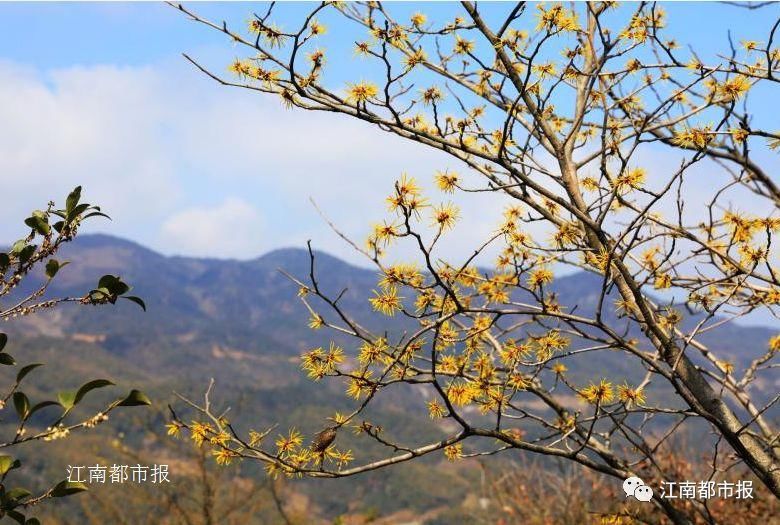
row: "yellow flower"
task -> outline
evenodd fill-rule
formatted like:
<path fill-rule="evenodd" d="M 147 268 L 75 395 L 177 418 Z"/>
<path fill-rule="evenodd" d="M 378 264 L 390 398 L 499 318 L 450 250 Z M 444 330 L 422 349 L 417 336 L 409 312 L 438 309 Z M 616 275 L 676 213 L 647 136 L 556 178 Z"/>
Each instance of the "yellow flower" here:
<path fill-rule="evenodd" d="M 759 42 L 751 40 L 743 40 L 740 42 L 743 48 L 747 51 L 752 51 L 756 50 L 758 45 L 759 45 Z"/>
<path fill-rule="evenodd" d="M 658 316 L 658 325 L 662 328 L 672 328 L 678 324 L 682 321 L 682 316 L 679 311 L 669 307 L 664 309 L 665 313 Z"/>
<path fill-rule="evenodd" d="M 764 294 L 763 299 L 765 304 L 780 304 L 780 288 L 771 288 Z"/>
<path fill-rule="evenodd" d="M 459 180 L 459 175 L 454 172 L 443 171 L 445 172 L 437 172 L 435 176 L 436 184 L 440 190 L 446 193 L 453 193 L 455 188 L 456 188 Z"/>
<path fill-rule="evenodd" d="M 536 339 L 535 341 L 537 349 L 536 350 L 536 358 L 540 361 L 546 361 L 552 356 L 555 351 L 559 351 L 565 348 L 569 345 L 569 340 L 565 337 L 561 336 L 557 330 L 552 330 L 543 336 Z"/>
<path fill-rule="evenodd" d="M 380 338 L 373 342 L 363 342 L 361 346 L 358 358 L 361 364 L 372 364 L 388 349 L 386 339 Z"/>
<path fill-rule="evenodd" d="M 531 387 L 531 382 L 526 377 L 519 373 L 513 373 L 509 375 L 507 383 L 508 386 L 516 390 L 526 390 L 530 385 Z"/>
<path fill-rule="evenodd" d="M 450 461 L 454 461 L 462 457 L 463 452 L 462 451 L 462 444 L 458 443 L 453 445 L 450 445 L 444 448 L 444 453 L 446 458 Z"/>
<path fill-rule="evenodd" d="M 326 27 L 315 20 L 310 21 L 310 27 L 311 35 L 324 35 L 327 31 Z"/>
<path fill-rule="evenodd" d="M 316 330 L 322 327 L 325 323 L 323 318 L 318 314 L 312 314 L 308 323 L 309 328 Z"/>
<path fill-rule="evenodd" d="M 173 436 L 174 438 L 178 438 L 180 434 L 181 429 L 181 425 L 176 422 L 172 422 L 166 425 L 167 431 L 167 435 L 169 436 Z"/>
<path fill-rule="evenodd" d="M 621 297 L 615 300 L 616 313 L 619 314 L 623 313 L 628 314 L 633 313 L 635 310 L 634 305 L 632 301 Z"/>
<path fill-rule="evenodd" d="M 572 246 L 580 237 L 580 230 L 577 225 L 569 222 L 565 222 L 560 225 L 558 230 L 553 235 L 553 239 L 556 244 L 562 247 Z"/>
<path fill-rule="evenodd" d="M 422 13 L 418 12 L 415 12 L 410 18 L 411 23 L 416 27 L 420 27 L 426 23 L 427 19 L 426 15 Z"/>
<path fill-rule="evenodd" d="M 672 284 L 672 279 L 670 275 L 666 273 L 662 273 L 657 276 L 655 280 L 654 287 L 656 289 L 666 289 L 671 288 Z"/>
<path fill-rule="evenodd" d="M 262 434 L 254 430 L 250 430 L 249 433 L 249 443 L 248 443 L 250 447 L 255 447 L 260 444 L 265 436 Z"/>
<path fill-rule="evenodd" d="M 250 22 L 250 31 L 258 33 L 263 36 L 264 39 L 272 48 L 281 46 L 284 42 L 286 38 L 279 27 L 272 25 L 264 26 L 260 20 L 255 19 Z"/>
<path fill-rule="evenodd" d="M 404 62 L 410 69 L 420 64 L 423 64 L 427 59 L 427 55 L 422 49 L 418 49 L 414 52 L 404 57 Z"/>
<path fill-rule="evenodd" d="M 640 388 L 635 389 L 629 386 L 628 384 L 624 383 L 618 387 L 618 396 L 620 400 L 624 403 L 632 402 L 636 404 L 644 404 L 645 400 L 644 391 Z"/>
<path fill-rule="evenodd" d="M 375 243 L 377 245 L 386 247 L 392 242 L 394 238 L 400 235 L 397 225 L 390 224 L 385 221 L 381 224 L 374 224 L 371 238 Z"/>
<path fill-rule="evenodd" d="M 364 81 L 349 85 L 347 92 L 347 102 L 354 103 L 354 104 L 365 103 L 371 98 L 376 96 L 378 92 L 378 88 L 375 84 Z"/>
<path fill-rule="evenodd" d="M 226 432 L 222 431 L 217 434 L 213 435 L 209 440 L 210 444 L 219 446 L 224 447 L 230 440 L 230 435 Z"/>
<path fill-rule="evenodd" d="M 563 7 L 561 4 L 555 4 L 549 7 L 542 4 L 537 4 L 537 8 L 540 12 L 537 15 L 539 20 L 536 28 L 537 30 L 545 29 L 550 32 L 565 31 L 575 31 L 579 30 L 579 25 L 577 19 L 576 13 Z"/>
<path fill-rule="evenodd" d="M 229 449 L 225 448 L 220 448 L 220 449 L 212 451 L 212 454 L 215 458 L 217 464 L 224 466 L 228 465 L 232 462 L 233 458 L 238 457 L 237 453 Z"/>
<path fill-rule="evenodd" d="M 456 54 L 467 54 L 472 52 L 474 48 L 474 42 L 466 40 L 457 35 L 456 36 L 456 42 L 452 51 Z"/>
<path fill-rule="evenodd" d="M 475 393 L 469 385 L 462 383 L 451 383 L 447 390 L 447 397 L 453 405 L 462 406 L 469 404 L 474 398 Z"/>
<path fill-rule="evenodd" d="M 542 79 L 555 76 L 556 72 L 556 68 L 554 62 L 548 62 L 533 66 L 533 71 Z"/>
<path fill-rule="evenodd" d="M 517 360 L 527 357 L 531 350 L 531 346 L 526 343 L 522 343 L 518 342 L 513 339 L 507 339 L 503 344 L 499 353 L 500 356 L 503 362 L 506 366 L 513 366 Z"/>
<path fill-rule="evenodd" d="M 626 64 L 626 70 L 632 72 L 639 70 L 642 66 L 641 62 L 638 59 L 634 58 L 629 60 Z"/>
<path fill-rule="evenodd" d="M 729 131 L 734 141 L 738 144 L 742 144 L 747 139 L 750 134 L 748 130 L 741 128 L 733 128 L 729 130 Z"/>
<path fill-rule="evenodd" d="M 593 383 L 578 393 L 579 395 L 591 404 L 598 404 L 602 405 L 609 404 L 614 398 L 614 391 L 611 383 L 605 379 L 601 379 L 598 385 Z"/>
<path fill-rule="evenodd" d="M 737 100 L 749 90 L 751 86 L 749 79 L 742 75 L 736 75 L 726 81 L 717 88 L 727 101 Z"/>
<path fill-rule="evenodd" d="M 724 373 L 728 374 L 732 374 L 735 368 L 733 363 L 726 361 L 718 360 L 717 359 L 716 364 Z"/>
<path fill-rule="evenodd" d="M 329 452 L 330 456 L 340 469 L 345 466 L 350 462 L 354 460 L 354 457 L 351 450 L 340 452 L 336 450 L 331 451 L 333 452 Z"/>
<path fill-rule="evenodd" d="M 735 242 L 740 243 L 746 243 L 752 240 L 754 235 L 761 226 L 760 222 L 736 212 L 726 212 L 723 218 L 724 222 L 729 226 Z"/>
<path fill-rule="evenodd" d="M 347 390 L 347 395 L 357 400 L 361 398 L 364 394 L 368 394 L 374 387 L 373 383 L 371 380 L 373 373 L 370 371 L 366 371 L 362 373 L 360 377 L 350 379 Z"/>
<path fill-rule="evenodd" d="M 557 375 L 563 375 L 568 369 L 564 364 L 560 362 L 556 362 L 552 367 L 552 371 Z"/>
<path fill-rule="evenodd" d="M 228 70 L 233 73 L 241 77 L 244 77 L 249 75 L 252 69 L 250 63 L 237 59 L 228 66 Z"/>
<path fill-rule="evenodd" d="M 335 368 L 336 366 L 344 361 L 344 352 L 342 348 L 331 342 L 328 351 L 326 355 L 325 360 L 326 365 L 330 368 Z"/>
<path fill-rule="evenodd" d="M 544 285 L 547 285 L 551 283 L 554 277 L 553 272 L 547 268 L 543 267 L 540 267 L 532 271 L 528 279 L 528 286 L 533 289 L 539 288 Z"/>
<path fill-rule="evenodd" d="M 433 217 L 434 221 L 433 224 L 438 226 L 442 231 L 450 229 L 453 227 L 459 216 L 459 210 L 453 203 L 447 203 L 433 208 Z"/>
<path fill-rule="evenodd" d="M 355 47 L 355 54 L 359 56 L 364 57 L 369 55 L 371 50 L 371 44 L 368 42 L 356 42 Z"/>
<path fill-rule="evenodd" d="M 615 179 L 614 186 L 618 192 L 623 193 L 631 189 L 638 189 L 643 185 L 646 175 L 646 171 L 642 168 L 636 168 L 632 169 L 626 170 Z"/>
<path fill-rule="evenodd" d="M 295 451 L 299 447 L 300 447 L 303 441 L 303 435 L 294 428 L 289 430 L 288 435 L 279 435 L 275 443 L 279 454 L 289 455 Z"/>
<path fill-rule="evenodd" d="M 584 254 L 586 262 L 591 265 L 598 269 L 602 273 L 606 273 L 609 264 L 611 263 L 612 259 L 610 252 L 604 248 L 601 248 L 598 253 L 590 252 L 585 252 Z"/>
<path fill-rule="evenodd" d="M 675 132 L 672 142 L 677 145 L 684 147 L 694 147 L 700 149 L 704 149 L 713 139 L 710 126 L 699 127 L 687 128 L 682 131 Z"/>
<path fill-rule="evenodd" d="M 247 24 L 249 32 L 254 33 L 260 33 L 263 28 L 262 21 L 255 17 L 248 20 Z"/>
<path fill-rule="evenodd" d="M 206 438 L 209 433 L 213 433 L 213 429 L 209 423 L 192 422 L 190 426 L 191 438 L 196 445 L 196 446 L 200 447 Z"/>
<path fill-rule="evenodd" d="M 430 289 L 425 289 L 420 291 L 415 301 L 415 308 L 420 312 L 424 311 L 426 308 L 434 303 L 436 299 L 436 295 L 434 291 Z"/>
<path fill-rule="evenodd" d="M 433 400 L 427 403 L 430 419 L 436 419 L 444 417 L 445 413 L 445 409 L 437 400 Z"/>
<path fill-rule="evenodd" d="M 769 342 L 768 346 L 770 351 L 775 352 L 780 352 L 780 334 L 777 335 L 772 337 L 769 341 Z"/>
<path fill-rule="evenodd" d="M 393 316 L 397 310 L 401 310 L 402 306 L 402 297 L 397 296 L 397 290 L 395 287 L 391 287 L 381 293 L 374 290 L 375 297 L 369 298 L 369 300 L 374 310 L 388 316 Z"/>
<path fill-rule="evenodd" d="M 444 97 L 439 87 L 433 86 L 426 89 L 422 90 L 422 99 L 424 104 L 427 105 L 433 104 L 439 101 Z"/>
<path fill-rule="evenodd" d="M 419 209 L 425 206 L 425 201 L 420 196 L 420 190 L 414 178 L 410 178 L 404 172 L 400 180 L 396 181 L 395 186 L 395 192 L 387 198 L 388 207 L 390 211 L 396 211 L 403 207 L 405 207 L 413 212 L 419 212 Z"/>
<path fill-rule="evenodd" d="M 378 283 L 381 288 L 385 290 L 396 285 L 405 285 L 417 288 L 423 284 L 424 278 L 415 265 L 409 264 L 396 264 L 386 268 L 382 274 L 382 278 Z"/>
<path fill-rule="evenodd" d="M 314 51 L 307 53 L 307 58 L 312 64 L 314 68 L 319 68 L 324 64 L 325 60 L 325 52 L 321 49 L 315 49 Z"/>

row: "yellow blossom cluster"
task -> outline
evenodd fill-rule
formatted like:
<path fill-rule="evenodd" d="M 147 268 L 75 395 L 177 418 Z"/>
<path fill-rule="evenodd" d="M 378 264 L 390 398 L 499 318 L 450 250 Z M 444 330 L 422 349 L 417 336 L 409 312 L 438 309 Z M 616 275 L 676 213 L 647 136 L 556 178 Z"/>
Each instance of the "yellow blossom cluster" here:
<path fill-rule="evenodd" d="M 559 32 L 574 32 L 580 30 L 580 26 L 577 18 L 577 14 L 572 10 L 565 7 L 561 4 L 557 3 L 549 6 L 542 4 L 537 4 L 538 13 L 537 14 L 538 22 L 536 28 L 537 31 L 544 29 L 552 33 Z"/>
<path fill-rule="evenodd" d="M 319 380 L 326 376 L 335 372 L 338 365 L 344 361 L 344 352 L 342 348 L 331 342 L 329 349 L 326 351 L 321 347 L 316 348 L 304 353 L 301 357 L 302 364 L 301 365 L 302 369 L 306 371 L 310 379 Z"/>

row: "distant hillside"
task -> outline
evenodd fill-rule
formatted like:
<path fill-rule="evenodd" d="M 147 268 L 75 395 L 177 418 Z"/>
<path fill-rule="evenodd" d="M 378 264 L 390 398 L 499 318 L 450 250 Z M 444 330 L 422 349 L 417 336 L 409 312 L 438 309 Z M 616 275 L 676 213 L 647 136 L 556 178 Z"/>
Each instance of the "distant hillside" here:
<path fill-rule="evenodd" d="M 94 285 L 95 277 L 107 273 L 117 273 L 134 286 L 134 293 L 143 297 L 149 307 L 146 315 L 127 303 L 113 309 L 66 308 L 59 311 L 53 319 L 31 321 L 39 333 L 56 336 L 77 334 L 83 340 L 94 340 L 118 355 L 144 355 L 150 365 L 164 369 L 181 364 L 178 357 L 200 347 L 211 349 L 217 346 L 234 348 L 237 353 L 208 351 L 198 357 L 206 360 L 238 358 L 244 353 L 253 356 L 296 356 L 310 345 L 322 345 L 328 334 L 307 329 L 308 314 L 296 296 L 297 288 L 280 269 L 307 281 L 309 270 L 309 254 L 303 249 L 277 249 L 254 260 L 243 261 L 163 256 L 132 242 L 104 235 L 84 235 L 65 247 L 61 257 L 73 261 L 58 276 L 52 288 L 52 294 L 80 294 Z M 316 272 L 320 285 L 331 294 L 347 289 L 339 304 L 363 323 L 380 331 L 401 329 L 407 326 L 402 318 L 389 319 L 372 314 L 367 300 L 376 284 L 377 272 L 355 267 L 322 252 L 316 254 Z M 701 339 L 734 360 L 738 368 L 765 349 L 767 341 L 774 333 L 772 329 L 729 324 L 718 329 L 715 337 L 706 336 Z M 584 315 L 594 312 L 600 296 L 601 280 L 599 276 L 583 272 L 556 279 L 550 289 L 568 309 Z M 594 360 L 587 360 L 590 366 L 613 366 L 621 370 L 624 360 L 609 360 L 609 354 L 601 352 Z M 607 308 L 604 314 L 612 326 L 624 324 Z M 176 349 L 175 355 L 168 355 L 160 348 L 163 344 Z M 687 323 L 694 323 L 697 317 L 687 316 Z M 151 355 L 144 354 L 144 348 L 151 350 Z"/>
<path fill-rule="evenodd" d="M 93 286 L 98 275 L 116 273 L 134 286 L 134 293 L 144 298 L 148 307 L 146 314 L 128 302 L 113 308 L 64 307 L 53 313 L 6 323 L 2 329 L 13 334 L 11 353 L 23 359 L 36 358 L 50 362 L 56 358 L 62 366 L 42 373 L 61 382 L 75 376 L 108 376 L 124 384 L 134 384 L 152 393 L 161 411 L 174 389 L 198 396 L 211 376 L 216 378 L 218 399 L 231 402 L 242 418 L 260 427 L 275 423 L 294 424 L 311 435 L 335 409 L 346 410 L 349 406 L 340 381 L 309 382 L 300 370 L 298 355 L 308 348 L 327 344 L 332 334 L 307 329 L 308 313 L 297 297 L 297 287 L 279 269 L 306 280 L 309 272 L 309 254 L 303 249 L 276 250 L 254 260 L 242 261 L 163 256 L 132 242 L 103 235 L 84 235 L 63 249 L 60 258 L 72 261 L 57 277 L 51 290 L 53 295 L 81 295 Z M 329 485 L 349 502 L 359 488 L 366 505 L 387 511 L 447 504 L 447 498 L 460 498 L 468 485 L 451 478 L 452 493 L 445 496 L 437 491 L 436 472 L 409 464 L 379 475 L 366 475 L 355 481 L 340 481 Z M 399 316 L 391 320 L 373 313 L 367 300 L 378 279 L 376 272 L 356 267 L 323 253 L 316 253 L 316 271 L 320 284 L 333 295 L 346 288 L 340 304 L 369 328 L 399 334 L 411 325 Z M 441 430 L 425 416 L 424 398 L 412 392 L 393 391 L 379 398 L 371 414 L 403 442 L 441 434 Z M 740 368 L 764 349 L 774 330 L 728 324 L 717 330 L 717 337 L 703 338 L 714 350 L 723 350 Z M 605 375 L 619 380 L 637 378 L 644 370 L 622 353 L 603 351 L 566 363 L 575 382 Z M 600 296 L 601 278 L 593 274 L 582 273 L 559 278 L 550 287 L 565 307 L 584 315 L 594 311 Z M 340 512 L 332 493 L 328 498 L 313 490 L 312 497 L 328 511 Z M 780 389 L 780 377 L 772 384 L 758 385 L 767 397 Z M 618 327 L 623 321 L 606 312 L 609 322 Z M 411 478 L 428 488 L 421 491 L 410 486 Z M 657 396 L 675 396 L 672 391 L 657 392 Z M 120 424 L 126 433 L 133 432 L 129 424 Z"/>

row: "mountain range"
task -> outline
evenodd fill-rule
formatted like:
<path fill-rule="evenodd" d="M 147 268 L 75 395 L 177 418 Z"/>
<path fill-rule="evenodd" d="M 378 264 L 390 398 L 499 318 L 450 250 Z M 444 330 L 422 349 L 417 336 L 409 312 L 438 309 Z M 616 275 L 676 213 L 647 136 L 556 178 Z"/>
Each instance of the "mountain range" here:
<path fill-rule="evenodd" d="M 281 271 L 307 282 L 310 268 L 309 253 L 303 249 L 280 249 L 247 261 L 164 256 L 132 242 L 105 235 L 84 235 L 63 248 L 60 258 L 72 262 L 59 273 L 50 289 L 50 295 L 81 295 L 94 286 L 98 276 L 106 273 L 117 274 L 133 286 L 133 294 L 141 296 L 149 307 L 146 314 L 131 304 L 118 304 L 116 308 L 62 308 L 52 315 L 29 318 L 8 328 L 51 337 L 68 337 L 76 341 L 96 343 L 114 355 L 127 359 L 144 370 L 185 372 L 180 366 L 184 361 L 192 370 L 222 361 L 245 362 L 249 375 L 263 373 L 250 363 L 281 359 L 287 361 L 311 347 L 326 344 L 328 335 L 307 328 L 309 314 L 297 297 L 298 286 Z M 342 308 L 370 328 L 391 333 L 406 326 L 400 316 L 391 319 L 373 314 L 368 301 L 378 279 L 377 271 L 356 267 L 324 253 L 315 252 L 315 270 L 320 286 L 333 296 L 346 289 L 340 300 Z M 769 327 L 744 326 L 731 323 L 718 328 L 713 336 L 705 334 L 701 340 L 733 361 L 738 370 L 766 348 L 767 340 L 776 333 Z M 569 310 L 587 316 L 595 310 L 601 292 L 601 276 L 582 272 L 557 278 L 550 289 Z M 621 368 L 619 359 L 602 363 L 597 357 L 595 365 Z M 607 322 L 614 326 L 623 322 L 606 311 Z M 686 315 L 686 323 L 693 324 L 699 319 L 694 315 Z M 24 293 L 37 283 L 31 281 L 19 291 Z M 274 376 L 263 382 L 273 389 Z"/>
<path fill-rule="evenodd" d="M 247 261 L 164 256 L 130 241 L 104 235 L 84 235 L 65 246 L 57 258 L 72 261 L 55 278 L 48 294 L 78 296 L 93 288 L 99 276 L 108 273 L 121 276 L 148 305 L 145 313 L 129 302 L 120 301 L 114 308 L 67 306 L 51 312 L 6 323 L 1 329 L 10 334 L 18 350 L 8 350 L 20 360 L 27 360 L 25 354 L 60 365 L 41 376 L 47 381 L 67 382 L 69 378 L 106 377 L 147 391 L 164 403 L 174 400 L 172 390 L 199 397 L 210 378 L 215 377 L 219 399 L 232 404 L 258 428 L 277 423 L 295 425 L 310 433 L 317 430 L 334 409 L 349 410 L 341 382 L 311 383 L 300 370 L 298 355 L 313 347 L 327 345 L 331 334 L 308 329 L 309 313 L 297 297 L 298 286 L 281 271 L 308 281 L 310 258 L 306 249 L 280 249 Z M 378 272 L 353 266 L 325 253 L 315 253 L 315 269 L 320 285 L 333 296 L 346 289 L 339 304 L 366 326 L 379 332 L 400 333 L 407 325 L 400 315 L 390 319 L 373 314 L 368 299 L 376 285 Z M 363 489 L 365 504 L 388 509 L 440 504 L 453 494 L 438 494 L 433 488 L 422 494 L 409 488 L 409 479 L 423 480 L 431 474 L 407 465 L 389 476 L 371 473 L 356 484 L 348 481 L 334 485 L 347 495 Z M 765 349 L 774 329 L 727 324 L 717 329 L 717 336 L 705 336 L 702 341 L 732 360 L 739 370 Z M 394 429 L 401 440 L 413 440 L 430 431 L 415 423 L 417 417 L 427 419 L 421 397 L 401 392 L 379 397 L 374 414 Z M 562 304 L 585 315 L 595 309 L 601 290 L 601 277 L 581 272 L 556 279 L 551 288 Z M 605 375 L 630 378 L 642 373 L 620 353 L 598 352 L 587 360 L 579 359 L 572 377 L 582 381 Z M 765 398 L 780 389 L 780 377 L 757 385 Z M 339 505 L 320 497 L 319 504 L 337 512 Z M 35 282 L 28 282 L 18 292 L 29 291 Z M 163 425 L 164 414 L 161 410 L 155 424 Z M 613 316 L 607 321 L 617 324 L 623 322 Z M 426 485 L 436 487 L 434 478 Z M 129 433 L 129 424 L 120 424 Z"/>

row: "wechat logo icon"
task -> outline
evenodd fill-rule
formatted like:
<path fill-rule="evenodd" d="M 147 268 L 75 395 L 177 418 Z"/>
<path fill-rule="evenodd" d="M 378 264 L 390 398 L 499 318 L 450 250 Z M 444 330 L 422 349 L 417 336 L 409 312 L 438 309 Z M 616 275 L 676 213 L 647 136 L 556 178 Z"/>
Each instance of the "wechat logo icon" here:
<path fill-rule="evenodd" d="M 642 479 L 636 476 L 632 476 L 623 481 L 623 489 L 627 497 L 631 496 L 635 497 L 638 501 L 649 502 L 653 496 L 653 490 L 649 486 L 645 485 Z"/>

